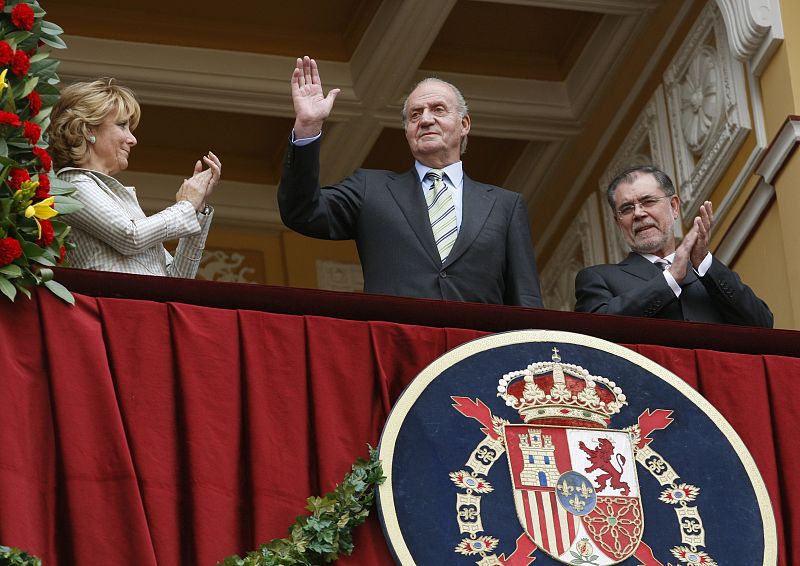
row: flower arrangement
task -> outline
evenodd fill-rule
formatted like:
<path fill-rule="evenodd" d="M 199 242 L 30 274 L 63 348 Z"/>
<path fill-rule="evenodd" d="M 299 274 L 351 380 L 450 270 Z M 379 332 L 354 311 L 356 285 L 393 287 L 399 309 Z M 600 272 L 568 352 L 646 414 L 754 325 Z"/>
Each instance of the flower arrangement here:
<path fill-rule="evenodd" d="M 81 204 L 70 196 L 75 188 L 51 175 L 52 163 L 43 134 L 49 125 L 50 112 L 59 95 L 56 85 L 59 81 L 56 71 L 58 64 L 43 47 L 64 48 L 67 44 L 59 37 L 64 31 L 58 26 L 44 20 L 45 12 L 36 0 L 0 0 L 0 292 L 13 301 L 19 291 L 30 298 L 29 286 L 42 285 L 67 302 L 74 303 L 74 299 L 66 288 L 54 280 L 51 267 L 61 263 L 70 244 L 68 238 L 70 227 L 57 216 L 80 209 Z"/>
<path fill-rule="evenodd" d="M 308 497 L 306 509 L 311 512 L 310 516 L 299 517 L 289 529 L 289 538 L 277 539 L 261 545 L 258 551 L 251 551 L 246 557 L 230 556 L 217 566 L 283 566 L 294 565 L 313 566 L 333 562 L 342 554 L 350 555 L 353 550 L 352 529 L 364 522 L 374 501 L 375 487 L 385 480 L 377 449 L 369 448 L 370 461 L 359 458 L 353 465 L 350 471 L 336 488 L 322 497 Z"/>

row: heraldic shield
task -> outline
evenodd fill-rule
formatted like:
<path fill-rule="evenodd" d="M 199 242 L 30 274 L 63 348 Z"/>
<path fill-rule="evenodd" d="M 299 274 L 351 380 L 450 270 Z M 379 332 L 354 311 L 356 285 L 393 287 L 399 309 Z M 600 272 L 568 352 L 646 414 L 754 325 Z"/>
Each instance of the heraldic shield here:
<path fill-rule="evenodd" d="M 504 441 L 511 474 L 517 515 L 526 532 L 536 545 L 556 559 L 569 564 L 591 546 L 595 564 L 615 564 L 634 554 L 640 543 L 643 531 L 643 516 L 630 437 L 626 432 L 587 428 L 572 428 L 505 424 Z M 612 525 L 608 517 L 615 517 Z"/>
<path fill-rule="evenodd" d="M 740 438 L 719 412 L 683 380 L 638 353 L 600 339 L 566 332 L 520 331 L 487 336 L 459 346 L 434 361 L 413 380 L 395 403 L 380 439 L 379 452 L 386 480 L 378 489 L 378 511 L 387 541 L 398 565 L 509 566 L 607 566 L 680 566 L 777 565 L 777 534 L 769 497 L 756 467 Z"/>

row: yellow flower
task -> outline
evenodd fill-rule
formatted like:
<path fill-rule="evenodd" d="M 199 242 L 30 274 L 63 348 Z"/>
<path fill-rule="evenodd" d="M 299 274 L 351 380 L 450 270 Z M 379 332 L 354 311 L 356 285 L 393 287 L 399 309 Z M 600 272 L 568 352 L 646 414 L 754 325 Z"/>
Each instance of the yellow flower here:
<path fill-rule="evenodd" d="M 0 94 L 1 96 L 4 89 L 9 87 L 9 85 L 6 80 L 6 76 L 8 69 L 8 67 L 1 72 L 0 73 Z"/>
<path fill-rule="evenodd" d="M 59 213 L 51 206 L 54 202 L 54 197 L 51 196 L 37 203 L 28 206 L 25 211 L 25 217 L 29 218 L 33 217 L 38 227 L 38 238 L 41 238 L 41 225 L 38 219 L 48 219 L 57 215 Z"/>

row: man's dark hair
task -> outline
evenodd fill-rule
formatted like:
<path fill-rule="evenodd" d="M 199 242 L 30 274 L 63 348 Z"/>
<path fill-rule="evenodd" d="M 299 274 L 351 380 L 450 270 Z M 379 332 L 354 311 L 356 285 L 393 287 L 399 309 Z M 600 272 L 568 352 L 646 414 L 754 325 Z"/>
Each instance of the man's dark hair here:
<path fill-rule="evenodd" d="M 652 174 L 660 188 L 666 196 L 671 196 L 676 194 L 675 188 L 672 181 L 667 174 L 654 166 L 646 165 L 636 165 L 628 168 L 619 173 L 609 184 L 607 191 L 607 199 L 612 210 L 615 210 L 615 191 L 620 183 L 632 184 L 638 177 L 644 174 Z"/>

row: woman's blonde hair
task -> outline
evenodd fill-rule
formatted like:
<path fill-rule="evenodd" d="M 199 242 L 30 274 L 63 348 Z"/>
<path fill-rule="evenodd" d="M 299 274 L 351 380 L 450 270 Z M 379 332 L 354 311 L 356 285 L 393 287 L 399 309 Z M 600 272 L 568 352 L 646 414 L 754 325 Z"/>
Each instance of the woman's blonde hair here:
<path fill-rule="evenodd" d="M 48 130 L 50 149 L 56 171 L 67 166 L 75 166 L 83 162 L 89 150 L 90 128 L 100 126 L 109 115 L 113 115 L 115 120 L 127 120 L 132 131 L 138 124 L 141 113 L 140 107 L 134 93 L 128 88 L 119 84 L 112 78 L 103 78 L 90 82 L 78 82 L 64 88 L 51 114 L 51 122 Z"/>

